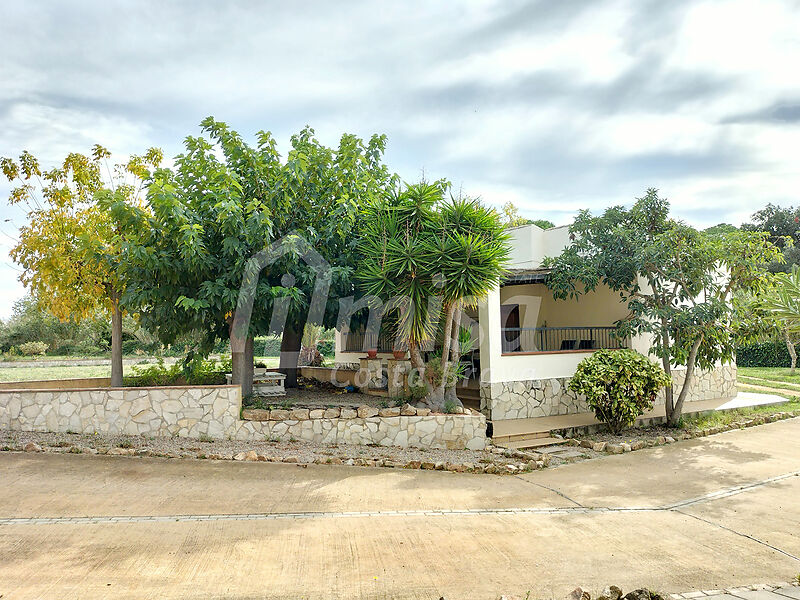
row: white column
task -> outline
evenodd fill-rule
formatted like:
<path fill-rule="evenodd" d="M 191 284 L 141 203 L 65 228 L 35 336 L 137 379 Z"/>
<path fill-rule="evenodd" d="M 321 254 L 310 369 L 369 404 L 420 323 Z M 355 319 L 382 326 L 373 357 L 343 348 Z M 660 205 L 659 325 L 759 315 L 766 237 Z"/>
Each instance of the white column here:
<path fill-rule="evenodd" d="M 492 383 L 492 370 L 499 367 L 502 351 L 501 335 L 500 288 L 498 286 L 489 292 L 486 298 L 479 303 L 480 354 L 481 370 L 481 381 L 485 383 Z"/>

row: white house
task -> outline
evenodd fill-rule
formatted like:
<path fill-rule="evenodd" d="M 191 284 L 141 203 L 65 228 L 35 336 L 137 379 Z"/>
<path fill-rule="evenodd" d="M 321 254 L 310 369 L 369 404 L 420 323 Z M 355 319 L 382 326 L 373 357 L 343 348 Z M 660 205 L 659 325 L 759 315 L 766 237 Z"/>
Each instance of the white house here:
<path fill-rule="evenodd" d="M 506 277 L 475 310 L 467 310 L 465 316 L 478 340 L 477 348 L 464 359 L 470 363 L 469 376 L 461 385 L 459 395 L 467 404 L 470 399 L 493 421 L 550 416 L 588 412 L 588 408 L 566 385 L 581 360 L 596 349 L 632 348 L 646 355 L 650 347 L 650 339 L 641 335 L 621 340 L 614 336 L 615 322 L 627 316 L 627 308 L 616 293 L 604 286 L 575 300 L 555 300 L 546 285 L 547 271 L 542 268 L 543 258 L 558 255 L 569 243 L 568 227 L 564 226 L 544 230 L 533 224 L 510 229 L 512 239 L 511 268 Z M 688 401 L 730 398 L 736 395 L 734 365 L 720 365 L 715 369 L 705 372 L 696 371 L 696 377 Z M 364 354 L 363 334 L 337 331 L 335 360 L 338 366 L 355 365 Z M 387 361 L 391 356 L 391 341 L 381 339 L 378 344 L 379 356 Z M 673 374 L 676 383 L 681 384 L 685 371 L 679 367 Z"/>

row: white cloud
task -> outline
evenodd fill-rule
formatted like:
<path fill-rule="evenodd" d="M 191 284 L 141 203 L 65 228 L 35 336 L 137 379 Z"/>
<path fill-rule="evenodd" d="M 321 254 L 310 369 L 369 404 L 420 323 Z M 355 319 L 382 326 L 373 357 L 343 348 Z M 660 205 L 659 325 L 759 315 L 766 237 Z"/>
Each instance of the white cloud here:
<path fill-rule="evenodd" d="M 283 149 L 292 133 L 310 123 L 324 142 L 335 144 L 342 132 L 389 134 L 389 165 L 407 179 L 417 178 L 423 168 L 430 177 L 444 177 L 495 206 L 511 200 L 527 215 L 566 223 L 579 207 L 599 210 L 612 203 L 630 202 L 648 186 L 657 186 L 673 203 L 675 213 L 701 226 L 723 221 L 738 223 L 766 202 L 792 203 L 800 178 L 795 152 L 800 145 L 800 83 L 793 74 L 800 59 L 800 10 L 792 0 L 667 2 L 610 0 L 592 3 L 511 1 L 371 2 L 248 3 L 142 2 L 118 5 L 98 1 L 69 6 L 54 0 L 9 6 L 0 25 L 0 157 L 31 149 L 45 162 L 55 163 L 68 151 L 89 149 L 96 141 L 123 155 L 159 144 L 168 156 L 179 152 L 183 136 L 198 133 L 198 121 L 211 113 L 249 136 L 259 129 L 272 130 Z M 0 236 L 0 318 L 9 313 L 12 300 L 21 292 L 5 258 L 9 240 Z M 0 205 L 0 217 L 19 219 L 19 212 Z"/>

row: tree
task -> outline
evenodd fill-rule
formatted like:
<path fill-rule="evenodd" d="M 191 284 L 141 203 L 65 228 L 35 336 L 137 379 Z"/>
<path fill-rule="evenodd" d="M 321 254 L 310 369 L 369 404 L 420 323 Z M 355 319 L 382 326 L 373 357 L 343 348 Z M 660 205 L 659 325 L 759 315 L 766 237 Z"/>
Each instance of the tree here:
<path fill-rule="evenodd" d="M 427 392 L 424 401 L 433 408 L 443 409 L 446 401 L 461 405 L 455 394 L 456 368 L 461 354 L 459 348 L 460 318 L 463 307 L 483 297 L 498 284 L 509 254 L 508 238 L 498 214 L 474 199 L 459 197 L 444 198 L 449 185 L 445 180 L 432 183 L 423 182 L 398 188 L 367 207 L 360 248 L 360 263 L 356 276 L 365 292 L 385 303 L 392 318 L 397 338 L 407 344 L 413 366 L 423 377 Z M 438 337 L 441 342 L 442 353 L 424 363 L 421 348 Z"/>
<path fill-rule="evenodd" d="M 542 229 L 547 229 L 555 227 L 554 223 L 548 220 L 542 219 L 536 219 L 531 221 L 532 224 L 536 225 Z"/>
<path fill-rule="evenodd" d="M 543 219 L 532 220 L 521 216 L 519 213 L 519 209 L 513 203 L 509 201 L 502 206 L 502 212 L 501 219 L 505 226 L 510 228 L 533 224 L 543 229 L 547 229 L 555 226 L 551 221 Z"/>
<path fill-rule="evenodd" d="M 609 208 L 600 216 L 593 216 L 588 210 L 581 211 L 570 228 L 571 245 L 558 256 L 545 262 L 552 271 L 547 282 L 556 299 L 575 297 L 592 290 L 602 283 L 618 293 L 629 309 L 629 315 L 618 323 L 618 336 L 641 334 L 652 337 L 651 353 L 660 359 L 666 374 L 671 375 L 673 365 L 686 366 L 685 381 L 675 398 L 672 384 L 666 388 L 666 416 L 670 426 L 677 426 L 697 366 L 706 370 L 718 363 L 732 360 L 734 351 L 731 295 L 740 292 L 758 293 L 767 285 L 767 276 L 762 265 L 779 258 L 781 252 L 769 241 L 766 233 L 735 231 L 722 235 L 707 235 L 669 217 L 669 203 L 658 196 L 657 190 L 651 189 L 629 209 L 619 206 Z"/>
<path fill-rule="evenodd" d="M 185 152 L 176 158 L 176 168 L 156 170 L 151 179 L 146 208 L 132 210 L 124 206 L 115 214 L 126 229 L 143 233 L 126 248 L 131 259 L 125 276 L 136 285 L 129 286 L 126 301 L 141 311 L 143 321 L 167 344 L 183 333 L 194 331 L 201 336 L 200 352 L 208 352 L 217 338 L 234 337 L 233 324 L 241 287 L 250 261 L 279 239 L 289 240 L 287 253 L 264 270 L 252 291 L 253 311 L 244 335 L 248 341 L 241 353 L 232 342 L 233 379 L 248 394 L 252 385 L 252 337 L 271 331 L 282 334 L 281 368 L 288 374 L 287 385 L 295 385 L 301 338 L 317 273 L 301 259 L 306 251 L 290 247 L 299 239 L 329 265 L 330 291 L 322 319 L 328 328 L 335 322 L 339 295 L 350 295 L 359 203 L 371 198 L 392 177 L 381 161 L 386 138 L 376 135 L 366 144 L 353 135 L 343 135 L 337 149 L 328 148 L 316 140 L 310 127 L 292 137 L 288 156 L 283 163 L 270 132 L 258 132 L 256 146 L 251 146 L 225 124 L 210 117 L 202 121 L 202 131 L 210 137 L 187 137 Z M 281 307 L 286 321 L 275 323 L 272 319 L 275 307 Z"/>
<path fill-rule="evenodd" d="M 102 199 L 112 197 L 119 203 L 132 204 L 137 202 L 142 176 L 150 166 L 156 166 L 163 159 L 160 150 L 152 148 L 143 156 L 134 156 L 124 165 L 116 165 L 113 174 L 107 162 L 111 155 L 105 148 L 95 144 L 91 157 L 76 153 L 69 154 L 60 166 L 44 172 L 37 159 L 30 153 L 24 151 L 17 162 L 9 158 L 0 159 L 3 172 L 9 181 L 18 181 L 20 185 L 12 190 L 9 203 L 22 204 L 27 208 L 28 223 L 19 229 L 19 242 L 11 249 L 10 256 L 24 268 L 20 279 L 40 303 L 61 320 L 78 320 L 92 316 L 101 308 L 110 312 L 112 325 L 112 353 L 111 386 L 122 386 L 122 310 L 120 300 L 125 288 L 118 271 L 122 260 L 120 241 L 122 237 L 107 212 L 102 209 Z"/>
<path fill-rule="evenodd" d="M 734 232 L 739 229 L 733 225 L 726 223 L 720 223 L 718 224 L 707 228 L 703 231 L 708 234 L 715 235 L 722 235 Z"/>
<path fill-rule="evenodd" d="M 792 336 L 800 333 L 800 266 L 793 265 L 790 273 L 777 273 L 772 280 L 773 286 L 763 295 L 762 304 L 774 318 L 783 335 L 791 360 L 791 375 L 795 374 L 797 356 Z"/>
<path fill-rule="evenodd" d="M 783 250 L 784 259 L 771 262 L 768 266 L 769 272 L 786 272 L 791 270 L 792 265 L 800 263 L 800 211 L 800 207 L 789 207 L 783 208 L 770 203 L 764 208 L 754 213 L 751 217 L 751 222 L 742 224 L 742 229 L 746 231 L 759 231 L 768 232 L 770 241 Z"/>

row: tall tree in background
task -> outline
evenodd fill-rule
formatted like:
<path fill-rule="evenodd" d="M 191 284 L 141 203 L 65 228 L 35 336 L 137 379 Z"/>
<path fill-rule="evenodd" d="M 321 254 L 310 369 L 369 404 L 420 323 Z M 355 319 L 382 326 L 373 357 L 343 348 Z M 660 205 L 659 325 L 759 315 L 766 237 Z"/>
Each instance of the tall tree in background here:
<path fill-rule="evenodd" d="M 251 146 L 225 124 L 207 117 L 201 128 L 211 138 L 188 137 L 185 152 L 177 157 L 175 169 L 160 169 L 153 174 L 147 201 L 149 206 L 137 211 L 124 206 L 114 214 L 125 229 L 142 233 L 127 249 L 130 259 L 125 276 L 137 285 L 130 285 L 125 300 L 140 308 L 143 321 L 167 343 L 186 331 L 199 332 L 204 340 L 200 350 L 207 353 L 215 339 L 233 336 L 233 318 L 248 261 L 275 241 L 289 235 L 300 237 L 330 264 L 331 287 L 322 324 L 330 327 L 335 323 L 339 296 L 352 294 L 351 278 L 358 223 L 358 205 L 379 194 L 392 177 L 381 161 L 385 145 L 384 136 L 373 136 L 367 144 L 353 135 L 343 135 L 336 150 L 322 145 L 309 127 L 292 137 L 286 161 L 282 161 L 270 132 L 258 132 L 256 146 Z M 245 395 L 252 386 L 252 337 L 270 330 L 276 302 L 286 309 L 286 321 L 282 325 L 281 367 L 287 374 L 287 386 L 296 385 L 297 362 L 316 272 L 301 259 L 302 252 L 290 252 L 263 270 L 253 293 L 254 306 L 244 356 L 233 356 L 233 381 L 242 384 Z"/>
<path fill-rule="evenodd" d="M 407 343 L 413 367 L 423 374 L 427 393 L 424 401 L 433 408 L 442 410 L 446 401 L 460 404 L 455 394 L 456 370 L 460 356 L 458 345 L 461 312 L 465 304 L 474 303 L 499 282 L 509 255 L 508 238 L 498 214 L 475 199 L 444 197 L 449 184 L 441 181 L 433 183 L 423 182 L 395 190 L 367 208 L 360 249 L 361 260 L 357 272 L 357 279 L 367 294 L 377 296 L 398 312 L 394 320 L 398 338 Z M 437 337 L 437 332 L 441 338 L 442 352 L 425 363 L 421 349 Z"/>
<path fill-rule="evenodd" d="M 601 282 L 617 292 L 630 310 L 629 316 L 618 324 L 619 335 L 646 334 L 652 338 L 652 353 L 660 359 L 667 374 L 671 374 L 673 365 L 685 366 L 685 381 L 675 397 L 673 385 L 666 387 L 666 416 L 671 427 L 679 424 L 685 399 L 692 384 L 696 367 L 711 369 L 718 363 L 732 360 L 734 352 L 732 320 L 735 316 L 731 300 L 734 293 L 760 293 L 769 280 L 762 266 L 780 258 L 779 249 L 770 242 L 766 233 L 738 231 L 717 235 L 705 234 L 669 217 L 669 203 L 658 196 L 657 190 L 650 189 L 629 209 L 619 206 L 609 208 L 599 217 L 582 210 L 570 228 L 572 243 L 557 257 L 546 261 L 551 270 L 548 283 L 556 299 L 572 298 L 595 289 Z"/>
<path fill-rule="evenodd" d="M 789 207 L 783 208 L 770 203 L 764 208 L 754 213 L 751 217 L 751 221 L 742 225 L 742 230 L 757 232 L 767 232 L 771 241 L 782 250 L 784 259 L 773 261 L 768 265 L 768 270 L 772 272 L 789 272 L 794 264 L 800 264 L 800 222 L 800 207 Z"/>
<path fill-rule="evenodd" d="M 120 302 L 126 287 L 119 273 L 122 237 L 109 215 L 101 206 L 104 200 L 113 197 L 116 202 L 134 205 L 138 200 L 142 176 L 148 168 L 158 165 L 162 158 L 161 150 L 151 149 L 141 157 L 134 156 L 125 165 L 109 166 L 110 151 L 96 144 L 91 156 L 75 153 L 70 153 L 59 167 L 44 171 L 33 154 L 24 151 L 18 162 L 8 158 L 0 159 L 3 173 L 10 181 L 20 183 L 12 190 L 9 202 L 26 206 L 28 222 L 19 229 L 19 240 L 10 253 L 13 260 L 22 266 L 23 270 L 20 280 L 51 313 L 62 320 L 78 320 L 93 316 L 100 308 L 110 312 L 112 325 L 112 356 L 111 385 L 117 387 L 122 385 L 122 308 Z"/>
<path fill-rule="evenodd" d="M 773 278 L 771 287 L 763 295 L 761 302 L 764 307 L 775 320 L 778 328 L 782 332 L 791 360 L 791 375 L 795 374 L 797 358 L 793 336 L 800 334 L 800 266 L 793 265 L 790 273 L 777 273 Z"/>
<path fill-rule="evenodd" d="M 547 229 L 555 226 L 551 221 L 543 219 L 531 220 L 520 215 L 518 207 L 509 201 L 502 206 L 501 213 L 501 218 L 504 225 L 509 228 L 533 224 L 543 229 Z"/>

